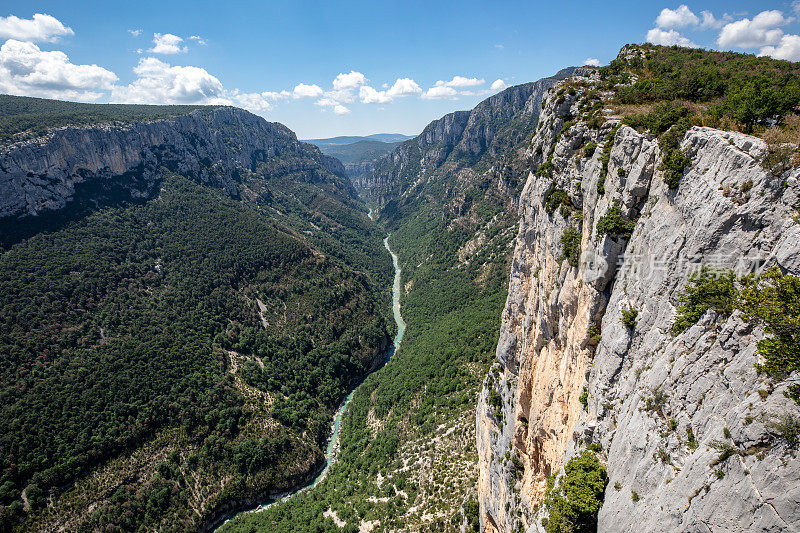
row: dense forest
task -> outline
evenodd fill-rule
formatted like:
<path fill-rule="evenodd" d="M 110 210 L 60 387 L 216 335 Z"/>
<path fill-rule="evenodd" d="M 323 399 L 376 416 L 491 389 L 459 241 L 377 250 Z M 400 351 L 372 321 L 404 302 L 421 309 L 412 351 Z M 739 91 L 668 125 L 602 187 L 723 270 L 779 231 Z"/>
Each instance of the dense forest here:
<path fill-rule="evenodd" d="M 0 450 L 3 457 L 0 500 L 3 523 L 8 527 L 25 519 L 40 521 L 51 515 L 70 516 L 80 528 L 186 530 L 209 518 L 222 502 L 293 485 L 319 464 L 333 409 L 380 355 L 387 341 L 384 287 L 392 269 L 376 229 L 359 230 L 369 219 L 307 183 L 282 188 L 284 202 L 302 204 L 281 225 L 265 211 L 282 207 L 281 200 L 269 196 L 260 204 L 239 202 L 177 175 L 167 177 L 159 197 L 145 204 L 108 207 L 53 232 L 39 234 L 10 248 L 0 256 L 0 352 L 4 354 L 0 375 Z M 113 458 L 156 445 L 164 461 L 137 467 Z M 92 494 L 97 488 L 91 471 L 101 466 L 128 481 Z M 339 226 L 338 234 L 308 235 L 299 228 L 314 224 L 313 212 L 319 223 Z M 95 498 L 101 502 L 89 516 L 75 517 Z M 49 497 L 61 496 L 55 509 L 42 510 Z M 339 225 L 345 217 L 360 221 L 349 229 Z M 251 175 L 249 185 L 270 184 Z"/>
<path fill-rule="evenodd" d="M 199 109 L 208 109 L 215 106 L 187 105 L 143 105 L 121 104 L 92 104 L 35 98 L 6 95 L 0 95 L 0 143 L 24 139 L 42 135 L 50 129 L 68 126 L 81 126 L 111 122 L 130 122 L 156 120 L 189 113 Z"/>

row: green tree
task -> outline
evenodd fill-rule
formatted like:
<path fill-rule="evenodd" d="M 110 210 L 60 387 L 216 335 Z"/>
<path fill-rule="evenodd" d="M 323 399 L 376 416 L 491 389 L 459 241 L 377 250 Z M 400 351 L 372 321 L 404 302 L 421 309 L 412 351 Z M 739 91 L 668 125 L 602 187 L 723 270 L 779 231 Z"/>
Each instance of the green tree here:
<path fill-rule="evenodd" d="M 568 533 L 593 532 L 597 530 L 597 514 L 602 505 L 606 485 L 608 481 L 606 469 L 600 463 L 596 455 L 589 451 L 584 451 L 581 455 L 574 457 L 567 462 L 564 476 L 559 479 L 557 485 L 553 484 L 548 490 L 544 503 L 549 512 L 546 528 L 547 533 Z"/>

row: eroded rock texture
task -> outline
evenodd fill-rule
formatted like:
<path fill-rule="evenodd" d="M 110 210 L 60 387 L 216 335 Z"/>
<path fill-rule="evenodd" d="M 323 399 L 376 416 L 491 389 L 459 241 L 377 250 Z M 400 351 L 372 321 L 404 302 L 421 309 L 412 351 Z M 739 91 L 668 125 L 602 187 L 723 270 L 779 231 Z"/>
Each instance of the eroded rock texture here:
<path fill-rule="evenodd" d="M 740 275 L 775 264 L 785 273 L 800 274 L 800 225 L 795 219 L 800 191 L 796 174 L 772 177 L 758 164 L 765 147 L 760 138 L 695 126 L 684 135 L 681 148 L 693 158 L 676 191 L 668 188 L 659 169 L 662 156 L 657 140 L 611 120 L 596 130 L 579 121 L 558 135 L 568 117 L 578 115 L 577 95 L 556 98 L 556 87 L 549 92 L 530 150 L 534 168 L 547 160 L 552 146 L 553 177 L 530 173 L 520 204 L 520 223 L 495 364 L 478 402 L 477 425 L 480 465 L 479 496 L 483 531 L 541 531 L 546 512 L 540 507 L 549 475 L 558 473 L 568 459 L 593 444 L 602 446 L 601 461 L 607 465 L 609 480 L 599 518 L 599 531 L 797 531 L 800 527 L 800 462 L 769 423 L 784 413 L 798 414 L 797 405 L 783 394 L 789 384 L 800 382 L 798 375 L 778 384 L 756 373 L 757 343 L 764 335 L 760 328 L 743 320 L 737 311 L 727 320 L 710 311 L 696 325 L 675 337 L 671 332 L 679 295 L 689 275 L 702 265 L 733 269 Z M 597 235 L 597 222 L 615 203 L 636 225 L 630 238 Z M 581 260 L 577 267 L 564 260 L 561 237 L 569 227 L 580 232 Z M 547 199 L 561 189 L 569 195 L 571 207 L 546 209 Z M 717 442 L 725 442 L 744 452 L 721 460 Z M 623 325 L 622 312 L 628 309 L 639 311 L 634 328 Z M 614 138 L 606 171 L 600 158 Z M 583 149 L 590 141 L 598 145 L 591 157 Z"/>
<path fill-rule="evenodd" d="M 58 211 L 81 196 L 81 190 L 91 189 L 91 197 L 95 199 L 104 195 L 134 199 L 151 197 L 158 189 L 164 170 L 176 172 L 206 184 L 223 188 L 230 195 L 236 197 L 241 171 L 255 171 L 261 165 L 267 165 L 272 176 L 304 171 L 310 180 L 318 174 L 321 179 L 336 179 L 338 187 L 352 189 L 338 160 L 322 155 L 315 146 L 298 142 L 294 133 L 283 125 L 269 122 L 241 109 L 222 107 L 150 122 L 60 128 L 43 137 L 0 147 L 0 219 L 16 219 Z"/>

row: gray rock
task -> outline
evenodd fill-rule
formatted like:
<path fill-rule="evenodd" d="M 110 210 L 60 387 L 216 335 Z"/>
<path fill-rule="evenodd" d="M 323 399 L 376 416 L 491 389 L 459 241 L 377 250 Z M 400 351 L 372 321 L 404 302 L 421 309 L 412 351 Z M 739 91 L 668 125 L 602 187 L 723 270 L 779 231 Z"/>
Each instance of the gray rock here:
<path fill-rule="evenodd" d="M 783 394 L 789 384 L 800 382 L 799 375 L 777 384 L 756 373 L 757 344 L 765 332 L 736 314 L 724 318 L 709 310 L 696 325 L 674 337 L 671 331 L 679 296 L 688 276 L 702 265 L 733 269 L 739 276 L 775 263 L 786 273 L 800 275 L 800 225 L 795 221 L 797 201 L 796 179 L 783 185 L 767 174 L 758 162 L 765 149 L 760 138 L 706 128 L 691 128 L 681 146 L 694 160 L 674 191 L 667 188 L 658 167 L 661 156 L 656 140 L 623 125 L 615 136 L 602 196 L 596 191 L 602 170 L 599 157 L 613 122 L 596 131 L 579 124 L 557 136 L 563 114 L 577 112 L 575 100 L 556 101 L 556 87 L 546 94 L 539 129 L 531 143 L 534 168 L 548 158 L 551 143 L 555 173 L 547 178 L 530 173 L 520 203 L 520 222 L 497 352 L 499 379 L 488 379 L 476 415 L 480 472 L 478 494 L 485 531 L 541 531 L 546 511 L 540 508 L 547 478 L 592 442 L 600 444 L 610 480 L 599 516 L 599 531 L 800 531 L 800 460 L 772 430 L 771 422 L 784 412 L 800 416 L 798 406 Z M 561 261 L 560 236 L 566 226 L 576 221 L 545 213 L 542 199 L 552 180 L 571 195 L 572 202 L 582 209 L 582 262 L 576 269 Z M 597 220 L 617 201 L 630 217 L 639 217 L 631 239 L 596 238 Z M 499 424 L 487 400 L 490 386 L 501 394 L 503 422 Z M 635 328 L 622 324 L 622 312 L 630 307 L 639 311 Z M 725 442 L 743 452 L 720 460 L 718 442 Z M 516 478 L 505 458 L 514 454 L 526 467 Z M 582 157 L 581 145 L 590 140 L 599 144 L 592 158 Z M 595 349 L 589 328 L 599 324 L 603 336 Z M 586 409 L 579 397 L 586 390 Z"/>

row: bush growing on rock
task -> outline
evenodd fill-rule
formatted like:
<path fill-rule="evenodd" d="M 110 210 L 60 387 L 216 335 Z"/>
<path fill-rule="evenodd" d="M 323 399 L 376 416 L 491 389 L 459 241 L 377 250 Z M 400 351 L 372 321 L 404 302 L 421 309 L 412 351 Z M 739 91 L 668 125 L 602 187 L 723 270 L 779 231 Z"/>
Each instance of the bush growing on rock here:
<path fill-rule="evenodd" d="M 701 270 L 689 276 L 688 282 L 679 297 L 680 304 L 672 328 L 673 334 L 677 335 L 691 327 L 711 308 L 724 317 L 730 316 L 736 305 L 738 291 L 735 286 L 735 280 L 733 272 L 729 270 L 720 270 L 707 267 L 703 267 Z"/>
<path fill-rule="evenodd" d="M 567 259 L 568 263 L 573 267 L 577 267 L 579 264 L 581 249 L 581 234 L 575 227 L 568 227 L 561 236 L 562 254 L 561 259 Z"/>
<path fill-rule="evenodd" d="M 622 311 L 622 315 L 621 320 L 624 325 L 629 328 L 635 328 L 636 324 L 637 324 L 638 310 L 632 307 L 628 307 Z"/>
<path fill-rule="evenodd" d="M 549 517 L 545 526 L 547 533 L 588 532 L 597 530 L 597 514 L 602 504 L 606 485 L 608 481 L 606 470 L 600 463 L 596 455 L 589 450 L 567 461 L 564 476 L 559 479 L 557 484 L 550 480 L 544 503 L 549 512 Z"/>
<path fill-rule="evenodd" d="M 764 363 L 758 364 L 757 369 L 782 380 L 793 372 L 800 370 L 800 278 L 793 275 L 783 275 L 776 266 L 757 276 L 748 276 L 742 280 L 743 284 L 739 306 L 747 319 L 760 321 L 764 326 L 765 332 L 771 336 L 760 341 L 757 349 L 764 358 Z"/>
<path fill-rule="evenodd" d="M 635 227 L 635 222 L 629 220 L 623 216 L 621 208 L 619 204 L 615 203 L 598 221 L 597 227 L 596 231 L 598 238 L 607 234 L 616 237 L 630 238 Z"/>

